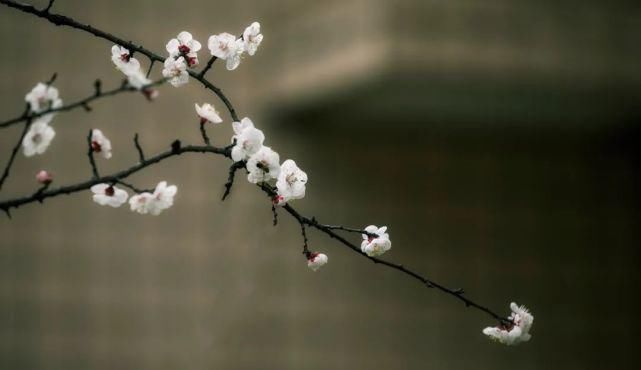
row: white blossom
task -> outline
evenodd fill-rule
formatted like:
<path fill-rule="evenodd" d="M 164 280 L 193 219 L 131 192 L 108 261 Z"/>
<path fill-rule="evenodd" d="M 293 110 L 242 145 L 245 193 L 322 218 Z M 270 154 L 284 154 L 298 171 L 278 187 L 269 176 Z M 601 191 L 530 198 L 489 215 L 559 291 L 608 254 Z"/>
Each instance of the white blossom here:
<path fill-rule="evenodd" d="M 244 48 L 250 56 L 253 56 L 257 50 L 258 47 L 261 43 L 263 39 L 263 35 L 260 32 L 260 25 L 258 22 L 254 22 L 244 30 L 243 36 Z"/>
<path fill-rule="evenodd" d="M 152 83 L 152 81 L 146 77 L 146 75 L 139 69 L 128 75 L 127 76 L 129 85 L 139 90 L 143 89 L 143 87 Z"/>
<path fill-rule="evenodd" d="M 167 181 L 161 181 L 156 187 L 153 193 L 145 192 L 131 197 L 129 201 L 131 210 L 143 214 L 159 215 L 164 210 L 169 208 L 173 205 L 174 197 L 177 192 L 177 188 L 175 185 L 167 186 Z"/>
<path fill-rule="evenodd" d="M 227 33 L 220 33 L 222 34 L 209 36 L 208 47 L 212 55 L 218 58 L 226 61 L 226 68 L 229 70 L 233 70 L 237 68 L 240 63 L 242 55 L 244 51 L 244 41 L 241 39 L 237 39 L 234 35 Z"/>
<path fill-rule="evenodd" d="M 112 148 L 110 140 L 103 134 L 101 130 L 97 129 L 93 129 L 91 139 L 91 147 L 93 152 L 100 153 L 103 157 L 103 158 L 107 159 L 111 158 L 112 154 Z"/>
<path fill-rule="evenodd" d="M 189 67 L 193 67 L 199 64 L 197 53 L 201 48 L 201 43 L 194 39 L 190 33 L 186 31 L 183 31 L 178 34 L 177 38 L 172 39 L 167 43 L 166 48 L 172 57 L 176 57 L 180 56 L 184 57 Z"/>
<path fill-rule="evenodd" d="M 314 252 L 309 254 L 307 258 L 308 262 L 307 263 L 308 267 L 314 271 L 318 271 L 317 270 L 328 262 L 328 256 L 322 253 Z"/>
<path fill-rule="evenodd" d="M 305 195 L 307 179 L 307 174 L 300 169 L 293 160 L 289 159 L 282 163 L 276 185 L 278 194 L 274 202 L 278 205 L 281 205 L 293 199 L 302 199 Z"/>
<path fill-rule="evenodd" d="M 488 327 L 483 330 L 483 333 L 491 339 L 503 344 L 510 345 L 514 345 L 528 341 L 532 338 L 529 332 L 533 323 L 533 315 L 523 306 L 519 306 L 513 302 L 510 305 L 512 312 L 508 319 L 513 323 L 509 325 L 501 325 L 497 327 Z"/>
<path fill-rule="evenodd" d="M 248 176 L 248 181 L 252 183 L 266 182 L 272 179 L 277 179 L 279 175 L 280 171 L 279 155 L 269 147 L 264 146 L 248 159 L 246 167 L 249 173 Z"/>
<path fill-rule="evenodd" d="M 97 184 L 91 187 L 91 191 L 93 192 L 93 201 L 101 205 L 107 205 L 115 208 L 119 207 L 127 201 L 128 195 L 126 191 L 118 188 L 112 185 L 101 183 L 102 184 Z"/>
<path fill-rule="evenodd" d="M 29 105 L 31 112 L 38 113 L 52 109 L 56 109 L 62 107 L 62 101 L 59 96 L 59 92 L 57 88 L 43 83 L 39 83 L 25 96 L 25 100 Z"/>
<path fill-rule="evenodd" d="M 153 196 L 150 192 L 144 192 L 143 193 L 137 194 L 131 197 L 129 200 L 130 207 L 132 211 L 142 214 L 146 214 L 149 213 L 149 204 L 152 202 Z"/>
<path fill-rule="evenodd" d="M 372 257 L 381 255 L 390 249 L 391 249 L 391 241 L 388 234 L 386 233 L 387 227 L 385 226 L 379 228 L 374 225 L 369 225 L 364 230 L 369 233 L 378 235 L 374 237 L 367 234 L 362 234 L 363 240 L 361 244 L 361 250 L 369 256 Z"/>
<path fill-rule="evenodd" d="M 114 45 L 111 50 L 112 52 L 112 56 L 111 58 L 117 69 L 119 70 L 127 76 L 137 72 L 140 70 L 140 64 L 137 59 L 132 57 L 130 51 L 123 47 L 118 45 Z"/>
<path fill-rule="evenodd" d="M 164 67 L 162 71 L 163 76 L 169 79 L 169 83 L 176 87 L 186 84 L 189 80 L 189 75 L 187 71 L 187 65 L 183 56 L 176 58 L 169 56 L 164 62 Z"/>
<path fill-rule="evenodd" d="M 231 138 L 233 143 L 235 139 L 236 143 L 231 152 L 232 159 L 236 162 L 248 159 L 252 155 L 259 151 L 262 148 L 265 137 L 262 131 L 255 128 L 252 122 L 249 118 L 244 118 L 239 122 L 233 122 L 232 125 L 235 135 Z"/>
<path fill-rule="evenodd" d="M 38 119 L 33 123 L 31 125 L 22 142 L 23 152 L 25 156 L 30 157 L 36 154 L 43 154 L 46 150 L 55 136 L 55 131 L 48 123 L 50 119 L 43 116 Z"/>
<path fill-rule="evenodd" d="M 220 123 L 223 121 L 219 115 L 219 112 L 215 110 L 215 109 L 210 103 L 206 103 L 201 106 L 195 103 L 195 109 L 203 124 L 207 122 L 210 122 L 215 124 Z"/>

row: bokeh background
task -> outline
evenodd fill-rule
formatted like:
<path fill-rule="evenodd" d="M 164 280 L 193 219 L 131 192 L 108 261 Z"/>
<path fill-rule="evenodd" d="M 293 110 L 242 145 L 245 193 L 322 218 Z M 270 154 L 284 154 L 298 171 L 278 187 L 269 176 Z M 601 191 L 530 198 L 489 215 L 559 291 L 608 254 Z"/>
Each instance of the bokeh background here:
<path fill-rule="evenodd" d="M 362 0 L 108 1 L 58 0 L 53 9 L 164 53 L 165 42 L 186 29 L 205 45 L 209 35 L 225 31 L 238 34 L 254 19 L 261 22 L 265 39 L 257 54 L 230 73 L 219 62 L 207 76 L 230 96 L 241 116 L 250 116 L 284 158 L 294 158 L 309 175 L 308 196 L 294 205 L 322 221 L 353 226 L 388 225 L 394 245 L 385 257 L 406 264 L 447 285 L 465 288 L 469 296 L 507 315 L 510 300 L 530 306 L 536 318 L 531 343 L 507 348 L 486 340 L 480 332 L 492 320 L 399 274 L 370 263 L 317 232 L 309 232 L 312 248 L 327 253 L 331 262 L 316 274 L 306 268 L 298 225 L 282 212 L 278 226 L 273 228 L 269 201 L 240 176 L 228 201 L 220 202 L 229 162 L 218 157 L 191 155 L 173 158 L 132 178 L 140 187 L 151 187 L 163 179 L 179 186 L 175 207 L 155 218 L 93 204 L 89 191 L 15 209 L 12 220 L 0 218 L 0 369 L 438 369 L 638 369 L 641 362 L 639 312 L 641 217 L 640 187 L 641 85 L 641 4 L 637 1 L 432 0 L 374 1 Z M 20 155 L 0 198 L 5 199 L 34 191 L 36 170 L 45 168 L 54 173 L 57 186 L 90 177 L 85 151 L 86 131 L 99 127 L 113 140 L 114 158 L 97 163 L 104 174 L 137 162 L 132 137 L 137 131 L 148 154 L 165 150 L 173 139 L 200 143 L 193 102 L 223 104 L 194 81 L 182 88 L 162 87 L 159 99 L 151 104 L 138 93 L 97 101 L 91 114 L 79 110 L 58 115 L 53 122 L 57 135 L 46 154 L 28 159 Z M 10 118 L 23 112 L 24 96 L 34 85 L 58 71 L 56 85 L 67 102 L 91 93 L 93 79 L 102 78 L 105 89 L 119 85 L 122 76 L 112 67 L 109 43 L 0 6 L 1 117 Z M 20 130 L 17 126 L 0 134 L 1 161 L 3 165 Z M 209 129 L 216 145 L 228 144 L 231 133 L 228 113 L 223 125 Z"/>

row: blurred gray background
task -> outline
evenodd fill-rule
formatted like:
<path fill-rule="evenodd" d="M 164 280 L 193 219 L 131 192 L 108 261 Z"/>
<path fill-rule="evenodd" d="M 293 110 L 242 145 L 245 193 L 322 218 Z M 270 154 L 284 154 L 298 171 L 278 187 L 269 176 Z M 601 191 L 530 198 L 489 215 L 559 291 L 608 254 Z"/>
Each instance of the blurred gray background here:
<path fill-rule="evenodd" d="M 238 35 L 254 19 L 261 22 L 265 39 L 259 51 L 230 73 L 219 62 L 207 76 L 232 99 L 241 117 L 250 116 L 284 160 L 292 157 L 309 175 L 307 198 L 294 204 L 300 211 L 326 222 L 355 226 L 388 225 L 394 245 L 385 257 L 406 264 L 447 285 L 465 288 L 469 296 L 507 315 L 510 300 L 528 305 L 536 315 L 532 342 L 518 347 L 504 347 L 484 339 L 480 329 L 494 323 L 484 315 L 399 274 L 374 265 L 319 233 L 309 232 L 311 248 L 328 253 L 331 262 L 316 274 L 309 271 L 302 256 L 299 226 L 282 212 L 278 226 L 272 227 L 269 201 L 240 176 L 227 202 L 219 202 L 229 163 L 218 156 L 186 155 L 165 162 L 132 178 L 140 187 L 150 187 L 163 179 L 179 186 L 175 207 L 156 218 L 96 205 L 89 191 L 15 209 L 12 220 L 0 217 L 0 369 L 384 369 L 636 369 L 641 364 L 639 310 L 641 218 L 640 186 L 641 80 L 641 6 L 640 2 L 499 0 L 401 1 L 258 1 L 103 1 L 57 0 L 55 10 L 137 42 L 164 55 L 165 42 L 186 29 L 205 45 L 209 35 L 227 31 Z M 131 140 L 137 131 L 148 154 L 165 150 L 173 139 L 200 143 L 193 102 L 223 104 L 194 81 L 182 88 L 162 87 L 159 99 L 151 104 L 136 93 L 95 102 L 91 115 L 80 110 L 58 115 L 53 122 L 57 135 L 46 154 L 28 159 L 20 155 L 0 199 L 31 193 L 37 187 L 32 176 L 43 167 L 55 173 L 55 185 L 70 184 L 91 176 L 85 153 L 85 132 L 96 126 L 113 140 L 114 158 L 97 162 L 103 174 L 131 165 L 138 159 Z M 25 92 L 58 71 L 57 87 L 68 103 L 91 93 L 93 80 L 101 77 L 107 89 L 118 85 L 122 77 L 110 61 L 110 43 L 0 6 L 1 119 L 22 113 Z M 3 166 L 21 129 L 17 126 L 0 134 L 1 161 Z M 227 112 L 224 125 L 209 129 L 216 145 L 227 144 L 232 133 Z M 199 54 L 204 65 L 207 48 Z"/>

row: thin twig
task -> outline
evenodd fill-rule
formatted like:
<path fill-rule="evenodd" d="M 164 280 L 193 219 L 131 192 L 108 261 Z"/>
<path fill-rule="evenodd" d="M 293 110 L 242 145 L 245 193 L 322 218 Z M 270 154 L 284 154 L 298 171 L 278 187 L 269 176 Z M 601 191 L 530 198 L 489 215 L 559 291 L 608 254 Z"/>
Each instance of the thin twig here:
<path fill-rule="evenodd" d="M 308 248 L 308 240 L 306 232 L 306 228 L 304 223 L 300 223 L 301 229 L 301 235 L 302 233 L 304 243 L 303 244 L 303 252 L 302 252 L 305 256 L 305 257 L 309 258 L 311 254 Z"/>
<path fill-rule="evenodd" d="M 87 109 L 89 103 L 95 100 L 116 95 L 125 92 L 133 92 L 138 91 L 136 88 L 129 86 L 126 82 L 119 87 L 102 93 L 100 80 L 96 80 L 94 83 L 94 93 L 87 97 L 69 104 L 56 108 L 51 108 L 41 112 L 35 113 L 36 112 L 29 113 L 28 109 L 21 115 L 15 118 L 0 122 L 0 128 L 8 127 L 28 119 L 34 119 L 51 113 L 69 111 L 79 108 Z M 144 87 L 146 88 L 162 84 L 166 81 L 163 78 L 162 80 L 156 81 Z"/>
<path fill-rule="evenodd" d="M 100 96 L 102 92 L 102 82 L 100 79 L 96 79 L 94 82 L 94 96 Z"/>
<path fill-rule="evenodd" d="M 353 233 L 364 234 L 373 237 L 378 237 L 378 235 L 374 233 L 369 232 L 363 229 L 361 229 L 346 227 L 339 225 L 322 225 L 324 228 L 334 230 L 339 230 Z"/>
<path fill-rule="evenodd" d="M 56 0 L 49 0 L 47 7 L 44 10 L 44 12 L 49 12 L 49 11 L 53 5 Z"/>
<path fill-rule="evenodd" d="M 272 203 L 271 209 L 273 217 L 273 226 L 277 226 L 278 222 L 278 215 L 276 205 Z"/>
<path fill-rule="evenodd" d="M 57 72 L 54 72 L 52 76 L 50 78 L 45 84 L 48 86 L 50 86 L 54 83 L 57 78 L 58 75 Z"/>
<path fill-rule="evenodd" d="M 93 129 L 90 129 L 87 138 L 88 150 L 87 154 L 91 168 L 92 172 L 92 175 L 94 179 L 99 178 L 98 170 L 95 162 L 94 155 L 94 151 L 92 138 L 93 134 Z"/>
<path fill-rule="evenodd" d="M 130 183 L 124 181 L 120 179 L 117 179 L 112 181 L 113 184 L 117 184 L 116 183 L 128 188 L 138 194 L 146 192 L 151 193 L 153 193 L 153 190 L 147 189 L 141 189 Z"/>
<path fill-rule="evenodd" d="M 18 151 L 31 125 L 31 119 L 28 119 L 25 123 L 23 130 L 17 142 L 13 148 L 8 162 L 4 169 L 2 176 L 0 179 L 0 191 L 4 183 L 8 177 Z"/>
<path fill-rule="evenodd" d="M 138 133 L 135 133 L 133 141 L 134 141 L 134 144 L 139 156 L 139 162 L 141 163 L 145 162 L 145 157 L 144 152 L 139 142 L 139 137 Z"/>
<path fill-rule="evenodd" d="M 200 73 L 198 73 L 198 77 L 203 78 L 208 71 L 213 65 L 213 64 L 217 59 L 217 57 L 216 56 L 212 56 L 206 65 Z"/>
<path fill-rule="evenodd" d="M 245 168 L 246 162 L 244 161 L 240 161 L 238 162 L 234 162 L 229 168 L 228 179 L 226 183 L 224 185 L 225 188 L 224 193 L 222 197 L 223 202 L 230 193 L 234 182 L 236 171 L 242 168 Z M 224 148 L 224 150 L 229 150 L 226 148 Z"/>
<path fill-rule="evenodd" d="M 146 78 L 149 78 L 150 74 L 152 71 L 155 61 L 156 60 L 150 59 L 150 64 L 148 68 L 148 70 L 146 74 Z"/>
<path fill-rule="evenodd" d="M 207 146 L 211 145 L 210 140 L 207 134 L 205 126 L 206 122 L 206 121 L 204 122 L 200 122 L 199 125 L 199 129 L 204 142 Z"/>

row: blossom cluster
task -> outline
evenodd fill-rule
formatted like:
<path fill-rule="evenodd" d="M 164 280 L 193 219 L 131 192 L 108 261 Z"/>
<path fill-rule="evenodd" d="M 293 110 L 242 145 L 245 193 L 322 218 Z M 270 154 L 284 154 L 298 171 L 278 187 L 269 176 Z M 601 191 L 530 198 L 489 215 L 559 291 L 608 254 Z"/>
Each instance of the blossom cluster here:
<path fill-rule="evenodd" d="M 150 100 L 155 99 L 158 95 L 158 91 L 147 86 L 152 82 L 144 73 L 141 68 L 140 62 L 133 56 L 130 50 L 118 45 L 113 45 L 111 50 L 112 54 L 112 61 L 118 70 L 122 72 L 127 78 L 128 84 L 137 89 L 142 91 L 145 96 Z"/>
<path fill-rule="evenodd" d="M 104 206 L 109 206 L 117 208 L 124 204 L 129 198 L 129 204 L 131 210 L 140 214 L 147 214 L 158 215 L 164 210 L 169 208 L 173 205 L 174 197 L 177 192 L 177 187 L 173 185 L 168 186 L 166 181 L 161 181 L 155 188 L 153 192 L 143 192 L 130 197 L 128 193 L 112 184 L 103 183 L 97 184 L 91 187 L 94 202 Z"/>
<path fill-rule="evenodd" d="M 188 69 L 193 68 L 199 65 L 198 53 L 202 47 L 201 43 L 193 38 L 192 34 L 186 31 L 181 31 L 176 38 L 171 39 L 166 45 L 166 49 L 169 54 L 164 63 L 164 67 L 161 74 L 175 87 L 179 87 L 189 82 L 189 74 Z M 207 45 L 211 55 L 219 59 L 226 61 L 226 69 L 233 70 L 238 67 L 245 52 L 250 55 L 254 55 L 264 36 L 260 32 L 260 25 L 257 21 L 248 26 L 245 30 L 240 38 L 226 32 L 210 36 Z"/>
<path fill-rule="evenodd" d="M 93 200 L 100 205 L 118 208 L 128 200 L 132 211 L 142 214 L 147 214 L 158 215 L 164 210 L 173 206 L 173 199 L 177 192 L 177 187 L 174 185 L 168 186 L 166 181 L 160 181 L 153 192 L 142 192 L 129 198 L 128 194 L 125 190 L 118 188 L 112 184 L 103 183 L 97 184 L 91 187 L 93 194 Z M 111 141 L 98 129 L 93 129 L 90 143 L 92 152 L 101 154 L 103 158 L 108 159 L 112 157 L 112 150 Z"/>
<path fill-rule="evenodd" d="M 491 339 L 503 344 L 510 345 L 514 345 L 529 341 L 531 338 L 530 330 L 534 319 L 532 314 L 523 306 L 518 306 L 516 303 L 512 302 L 510 306 L 512 312 L 508 319 L 511 323 L 508 325 L 500 325 L 497 327 L 488 327 L 483 330 L 483 333 Z"/>
<path fill-rule="evenodd" d="M 25 100 L 28 104 L 30 114 L 41 114 L 32 120 L 29 129 L 23 138 L 22 145 L 24 155 L 28 157 L 38 154 L 43 154 L 47 149 L 55 136 L 55 131 L 50 125 L 55 114 L 52 110 L 60 108 L 63 104 L 62 100 L 59 96 L 59 91 L 49 83 L 39 83 L 25 96 Z"/>

